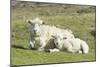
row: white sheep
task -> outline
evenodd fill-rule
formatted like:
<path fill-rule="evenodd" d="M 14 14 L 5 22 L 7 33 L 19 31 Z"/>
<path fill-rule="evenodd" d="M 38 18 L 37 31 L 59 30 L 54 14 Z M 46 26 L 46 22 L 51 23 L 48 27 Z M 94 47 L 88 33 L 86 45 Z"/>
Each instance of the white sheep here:
<path fill-rule="evenodd" d="M 58 34 L 54 36 L 53 35 L 54 41 L 54 42 L 56 46 L 59 50 L 68 52 L 77 53 L 82 53 L 87 54 L 89 51 L 89 47 L 85 41 L 81 40 L 78 38 L 67 39 L 62 37 L 63 36 Z"/>
<path fill-rule="evenodd" d="M 39 51 L 43 51 L 46 46 L 49 45 L 54 47 L 54 44 L 52 43 L 54 43 L 52 39 L 52 35 L 56 35 L 58 33 L 65 37 L 66 35 L 66 38 L 71 39 L 69 38 L 74 38 L 74 36 L 70 30 L 61 29 L 54 26 L 45 25 L 43 21 L 38 18 L 33 19 L 35 20 L 31 20 L 27 21 L 31 24 L 30 35 L 30 41 L 29 39 L 30 43 L 29 46 L 30 48 L 34 48 L 34 47 L 38 48 Z"/>

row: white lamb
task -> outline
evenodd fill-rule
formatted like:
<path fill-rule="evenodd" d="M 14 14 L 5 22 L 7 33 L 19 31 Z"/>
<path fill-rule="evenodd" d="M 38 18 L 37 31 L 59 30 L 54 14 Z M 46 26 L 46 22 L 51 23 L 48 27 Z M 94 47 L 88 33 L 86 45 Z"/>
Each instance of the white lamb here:
<path fill-rule="evenodd" d="M 39 51 L 43 51 L 45 47 L 49 45 L 49 46 L 54 48 L 55 45 L 54 44 L 53 40 L 52 35 L 56 35 L 58 33 L 65 37 L 66 35 L 66 38 L 71 39 L 69 38 L 74 38 L 74 36 L 71 31 L 70 33 L 70 30 L 68 30 L 60 29 L 54 26 L 45 25 L 43 21 L 38 18 L 33 19 L 35 20 L 30 20 L 27 22 L 31 24 L 30 34 L 30 38 L 29 42 L 30 40 L 29 47 L 31 48 L 35 48 L 33 47 L 38 48 Z"/>
<path fill-rule="evenodd" d="M 54 42 L 56 46 L 59 50 L 68 52 L 77 53 L 82 53 L 87 54 L 89 52 L 89 48 L 86 42 L 82 40 L 78 39 L 80 38 L 67 39 L 63 38 L 62 35 L 55 35 L 57 36 L 53 36 L 54 40 Z M 52 49 L 52 51 L 53 51 L 53 50 Z"/>

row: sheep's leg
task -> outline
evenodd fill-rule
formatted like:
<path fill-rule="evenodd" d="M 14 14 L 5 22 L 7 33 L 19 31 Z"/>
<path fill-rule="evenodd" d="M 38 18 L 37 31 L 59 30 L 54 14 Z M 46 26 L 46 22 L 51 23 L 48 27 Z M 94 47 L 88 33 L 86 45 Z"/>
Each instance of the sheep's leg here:
<path fill-rule="evenodd" d="M 30 32 L 29 41 L 29 47 L 30 49 L 34 48 L 35 41 L 33 41 L 33 37 L 31 33 Z"/>
<path fill-rule="evenodd" d="M 56 48 L 52 49 L 49 49 L 49 52 L 59 52 L 60 50 Z"/>
<path fill-rule="evenodd" d="M 38 51 L 44 51 L 44 46 L 42 46 L 38 48 Z"/>
<path fill-rule="evenodd" d="M 46 45 L 45 41 L 41 40 L 40 41 L 40 48 L 39 46 L 38 51 L 44 51 L 44 49 Z"/>

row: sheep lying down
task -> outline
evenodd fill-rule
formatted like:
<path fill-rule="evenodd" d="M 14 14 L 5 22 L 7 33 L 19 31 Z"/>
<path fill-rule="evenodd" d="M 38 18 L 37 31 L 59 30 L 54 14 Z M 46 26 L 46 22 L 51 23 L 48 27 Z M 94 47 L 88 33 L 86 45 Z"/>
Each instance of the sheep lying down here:
<path fill-rule="evenodd" d="M 53 36 L 54 40 L 54 42 L 57 48 L 56 51 L 54 50 L 56 49 L 52 50 L 54 49 L 50 50 L 50 52 L 62 51 L 74 53 L 82 53 L 87 54 L 89 52 L 89 48 L 86 42 L 78 38 L 68 39 L 58 36 Z M 58 49 L 58 50 L 57 51 L 57 49 Z"/>
<path fill-rule="evenodd" d="M 61 29 L 54 26 L 45 25 L 44 22 L 45 21 L 43 21 L 38 18 L 32 20 L 30 20 L 27 22 L 31 24 L 29 40 L 29 47 L 31 48 L 35 48 L 33 47 L 38 46 L 36 48 L 40 51 L 46 50 L 45 49 L 45 48 L 48 44 L 50 41 L 51 39 L 52 41 L 52 35 L 56 35 L 58 33 L 65 37 L 66 35 L 66 38 L 71 39 L 69 38 L 74 38 L 74 36 L 70 30 Z M 54 46 L 53 42 L 50 42 L 53 43 L 48 45 L 53 46 Z"/>

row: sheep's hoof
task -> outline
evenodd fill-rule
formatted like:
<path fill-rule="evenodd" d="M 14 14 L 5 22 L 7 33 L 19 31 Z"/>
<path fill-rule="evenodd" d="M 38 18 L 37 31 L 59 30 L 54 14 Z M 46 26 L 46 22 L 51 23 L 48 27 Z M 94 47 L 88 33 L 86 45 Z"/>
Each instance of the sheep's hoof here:
<path fill-rule="evenodd" d="M 35 48 L 30 45 L 29 46 L 29 49 L 33 49 Z"/>
<path fill-rule="evenodd" d="M 38 51 L 44 51 L 44 49 L 43 48 L 39 48 Z"/>
<path fill-rule="evenodd" d="M 61 50 L 59 50 L 55 48 L 56 49 L 49 49 L 49 51 L 50 53 L 55 52 L 59 52 Z"/>

